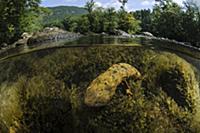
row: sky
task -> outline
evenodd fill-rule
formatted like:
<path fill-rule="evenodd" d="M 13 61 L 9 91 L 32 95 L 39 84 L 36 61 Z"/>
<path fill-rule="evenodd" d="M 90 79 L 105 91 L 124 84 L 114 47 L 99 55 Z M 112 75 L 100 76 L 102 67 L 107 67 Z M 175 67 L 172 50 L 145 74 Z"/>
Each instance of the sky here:
<path fill-rule="evenodd" d="M 70 6 L 76 6 L 83 7 L 85 4 L 87 0 L 42 0 L 42 4 L 40 5 L 47 7 L 52 7 L 61 5 Z M 155 0 L 128 0 L 128 2 L 126 6 L 126 9 L 130 11 L 133 10 L 144 9 L 149 8 L 153 8 L 151 7 L 155 4 Z M 96 3 L 96 5 L 101 6 L 106 8 L 107 7 L 114 7 L 118 9 L 119 9 L 121 5 L 118 1 L 119 0 L 94 0 Z M 184 0 L 172 0 L 175 2 L 179 4 L 180 5 L 182 5 Z M 198 1 L 200 0 L 195 0 Z"/>

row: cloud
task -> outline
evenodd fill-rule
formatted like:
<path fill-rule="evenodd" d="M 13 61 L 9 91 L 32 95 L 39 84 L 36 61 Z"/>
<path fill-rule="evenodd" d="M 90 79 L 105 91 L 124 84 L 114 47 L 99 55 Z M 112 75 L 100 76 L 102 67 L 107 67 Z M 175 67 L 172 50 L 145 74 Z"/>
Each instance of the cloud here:
<path fill-rule="evenodd" d="M 199 7 L 200 5 L 200 1 L 198 0 L 193 0 Z"/>
<path fill-rule="evenodd" d="M 101 2 L 95 2 L 95 5 L 98 7 L 102 7 L 103 6 Z"/>
<path fill-rule="evenodd" d="M 143 0 L 141 3 L 142 6 L 151 6 L 155 4 L 155 0 Z M 175 2 L 180 5 L 183 5 L 183 1 L 186 1 L 184 0 L 172 0 Z"/>
<path fill-rule="evenodd" d="M 145 0 L 141 2 L 141 5 L 144 6 L 151 6 L 155 4 L 155 1 Z"/>
<path fill-rule="evenodd" d="M 144 1 L 140 4 L 143 6 L 147 6 L 150 5 L 150 2 L 148 1 Z"/>
<path fill-rule="evenodd" d="M 114 7 L 117 9 L 119 9 L 121 7 L 121 3 L 117 0 L 107 0 L 107 2 L 103 1 L 105 2 L 103 2 L 99 0 L 95 2 L 97 6 L 101 6 L 105 8 Z"/>
<path fill-rule="evenodd" d="M 184 0 L 173 0 L 173 1 L 182 6 L 183 5 L 183 1 L 186 1 Z"/>

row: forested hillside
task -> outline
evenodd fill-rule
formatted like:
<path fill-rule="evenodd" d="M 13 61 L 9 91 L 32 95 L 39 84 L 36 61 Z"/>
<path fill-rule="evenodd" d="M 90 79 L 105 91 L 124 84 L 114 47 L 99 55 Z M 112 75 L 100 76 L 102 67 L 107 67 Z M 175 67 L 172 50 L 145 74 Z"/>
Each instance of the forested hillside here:
<path fill-rule="evenodd" d="M 83 7 L 67 6 L 59 6 L 55 7 L 48 7 L 49 11 L 49 13 L 44 19 L 44 24 L 57 23 L 58 23 L 64 19 L 62 18 L 64 18 L 68 16 L 73 16 L 71 15 L 75 16 L 78 15 L 76 16 L 82 15 L 87 13 L 87 12 Z"/>

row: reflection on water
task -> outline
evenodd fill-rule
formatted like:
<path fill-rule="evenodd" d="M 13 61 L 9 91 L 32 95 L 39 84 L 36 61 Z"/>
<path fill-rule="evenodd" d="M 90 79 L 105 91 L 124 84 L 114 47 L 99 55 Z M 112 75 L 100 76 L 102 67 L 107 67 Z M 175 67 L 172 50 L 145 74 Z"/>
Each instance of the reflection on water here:
<path fill-rule="evenodd" d="M 106 44 L 113 44 L 117 45 L 122 44 L 132 44 L 136 43 L 136 44 L 140 43 L 141 45 L 140 40 L 142 39 L 136 38 L 138 39 L 134 38 L 136 39 L 130 38 L 121 38 L 113 36 L 96 35 L 91 36 L 83 37 L 75 41 L 71 42 L 64 43 L 67 45 L 91 45 Z"/>

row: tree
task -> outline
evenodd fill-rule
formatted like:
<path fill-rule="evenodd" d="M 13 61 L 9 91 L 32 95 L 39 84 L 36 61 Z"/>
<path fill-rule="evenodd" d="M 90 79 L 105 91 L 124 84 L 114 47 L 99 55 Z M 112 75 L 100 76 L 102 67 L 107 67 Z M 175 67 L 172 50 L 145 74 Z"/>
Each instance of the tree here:
<path fill-rule="evenodd" d="M 94 9 L 95 5 L 95 4 L 94 0 L 89 0 L 91 1 L 87 1 L 85 7 L 85 8 L 88 12 L 90 15 Z"/>
<path fill-rule="evenodd" d="M 85 7 L 85 8 L 88 12 L 88 15 L 87 16 L 89 21 L 90 27 L 89 26 L 91 32 L 92 31 L 94 30 L 93 24 L 94 22 L 94 18 L 92 14 L 93 10 L 94 10 L 95 4 L 94 0 L 89 0 L 91 1 L 87 1 Z"/>
<path fill-rule="evenodd" d="M 105 15 L 104 19 L 105 17 L 104 24 L 104 31 L 111 34 L 115 32 L 113 31 L 118 28 L 118 21 L 119 21 L 117 17 L 117 13 L 114 8 L 109 8 L 105 11 L 104 15 L 105 13 L 104 17 Z"/>
<path fill-rule="evenodd" d="M 30 10 L 25 13 L 21 20 L 21 27 L 20 25 L 22 32 L 34 32 L 40 30 L 43 26 L 43 22 L 42 24 L 43 18 L 43 17 L 47 15 L 48 13 L 49 15 L 50 10 L 47 8 L 42 7 L 38 7 L 37 10 L 32 10 L 32 11 Z"/>
<path fill-rule="evenodd" d="M 131 13 L 133 14 L 133 15 L 136 19 L 141 21 L 140 25 L 142 29 L 142 31 L 149 31 L 149 32 L 153 29 L 151 28 L 152 22 L 152 17 L 151 10 L 150 9 L 146 10 L 148 9 L 142 9 L 144 10 L 139 10 Z"/>
<path fill-rule="evenodd" d="M 77 22 L 77 27 L 76 31 L 81 33 L 85 33 L 89 32 L 89 24 L 88 17 L 85 15 L 83 15 Z"/>
<path fill-rule="evenodd" d="M 180 41 L 188 42 L 193 43 L 191 44 L 199 47 L 200 41 L 199 37 L 200 35 L 200 10 L 198 6 L 192 1 L 194 0 L 189 0 L 184 3 L 184 7 L 179 6 L 179 5 L 171 0 L 159 0 L 159 4 L 155 5 L 152 12 L 137 11 L 132 14 L 138 19 L 141 20 L 141 27 L 146 30 L 153 33 L 154 35 L 168 38 L 173 39 Z"/>
<path fill-rule="evenodd" d="M 119 14 L 119 29 L 120 29 L 131 34 L 135 33 L 141 30 L 140 27 L 140 21 L 135 19 L 130 13 L 122 12 L 120 13 Z"/>
<path fill-rule="evenodd" d="M 159 5 L 154 6 L 153 12 L 152 15 L 152 30 L 153 34 L 157 35 L 158 36 L 167 37 L 165 38 L 175 39 L 181 41 L 181 39 L 183 35 L 182 21 L 182 14 L 183 12 L 181 7 L 176 3 L 171 0 L 162 0 Z"/>
<path fill-rule="evenodd" d="M 74 27 L 75 24 L 73 23 L 76 23 L 75 20 L 73 20 L 71 16 L 69 16 L 65 18 L 62 22 L 63 25 L 65 30 L 70 31 L 74 31 L 75 28 Z"/>
<path fill-rule="evenodd" d="M 125 6 L 128 1 L 129 0 L 117 0 L 122 4 L 121 8 L 124 12 L 125 10 Z"/>
<path fill-rule="evenodd" d="M 39 6 L 40 0 L 19 0 L 21 1 L 13 0 L 1 0 L 0 3 L 0 43 L 6 42 L 7 43 L 11 43 L 17 40 L 24 31 L 26 26 L 30 25 L 29 21 L 33 19 L 34 18 L 28 19 L 31 17 L 38 14 L 34 14 L 34 12 L 37 12 L 39 8 Z"/>
<path fill-rule="evenodd" d="M 200 47 L 199 43 L 200 41 L 200 37 L 199 39 L 200 33 L 200 10 L 198 6 L 193 2 L 191 1 L 189 1 L 184 3 L 185 7 L 185 11 L 183 15 L 182 16 L 183 21 L 182 26 L 184 30 L 184 36 L 185 40 L 193 43 L 193 45 L 195 45 L 199 47 Z"/>

